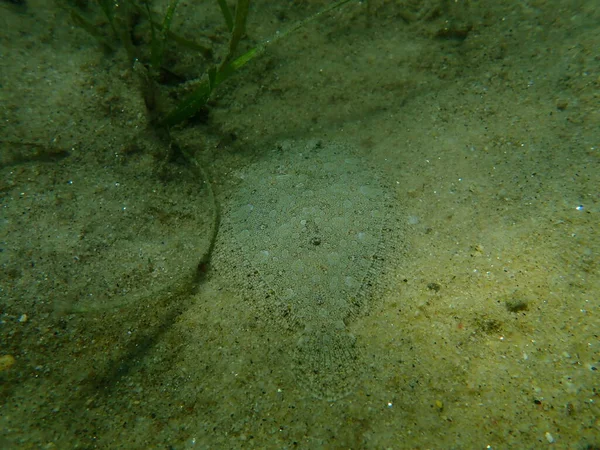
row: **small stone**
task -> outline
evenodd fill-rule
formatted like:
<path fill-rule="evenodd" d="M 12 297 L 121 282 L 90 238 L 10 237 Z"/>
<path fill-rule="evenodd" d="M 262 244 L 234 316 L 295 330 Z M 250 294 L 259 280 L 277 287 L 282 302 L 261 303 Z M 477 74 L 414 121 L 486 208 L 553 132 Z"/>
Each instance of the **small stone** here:
<path fill-rule="evenodd" d="M 479 257 L 483 255 L 484 253 L 484 248 L 482 244 L 476 244 L 471 247 L 472 252 L 471 256 L 474 257 Z"/>
<path fill-rule="evenodd" d="M 568 100 L 564 99 L 558 99 L 556 103 L 556 108 L 561 111 L 563 111 L 567 109 L 568 105 Z"/>
<path fill-rule="evenodd" d="M 528 301 L 524 299 L 520 298 L 513 298 L 511 299 L 510 299 L 505 302 L 506 308 L 509 312 L 517 312 L 524 311 L 528 310 Z"/>
<path fill-rule="evenodd" d="M 433 282 L 427 284 L 427 288 L 435 292 L 439 292 L 441 288 L 441 285 L 437 283 Z"/>
<path fill-rule="evenodd" d="M 11 355 L 3 355 L 1 356 L 0 357 L 0 372 L 6 371 L 7 370 L 11 368 L 16 362 L 15 358 Z"/>

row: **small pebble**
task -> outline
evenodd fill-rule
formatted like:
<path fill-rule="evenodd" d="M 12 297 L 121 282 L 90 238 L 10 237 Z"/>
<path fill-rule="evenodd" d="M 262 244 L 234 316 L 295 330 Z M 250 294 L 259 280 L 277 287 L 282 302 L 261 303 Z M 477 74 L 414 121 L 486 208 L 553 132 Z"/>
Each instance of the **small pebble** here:
<path fill-rule="evenodd" d="M 6 371 L 7 370 L 11 368 L 16 362 L 15 358 L 11 355 L 3 355 L 1 356 L 0 357 L 0 372 Z"/>
<path fill-rule="evenodd" d="M 514 313 L 528 310 L 528 302 L 526 299 L 518 298 L 513 298 L 506 301 L 505 304 L 507 310 Z"/>

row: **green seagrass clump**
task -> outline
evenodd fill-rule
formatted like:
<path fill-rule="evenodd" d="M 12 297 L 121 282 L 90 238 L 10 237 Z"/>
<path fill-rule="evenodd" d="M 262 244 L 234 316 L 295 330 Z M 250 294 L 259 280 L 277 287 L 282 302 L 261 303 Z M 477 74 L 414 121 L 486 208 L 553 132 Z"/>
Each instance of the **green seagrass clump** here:
<path fill-rule="evenodd" d="M 213 49 L 209 46 L 201 44 L 175 33 L 171 28 L 173 20 L 179 0 L 171 0 L 162 15 L 153 12 L 148 0 L 96 0 L 104 20 L 104 27 L 97 24 L 85 14 L 73 6 L 69 7 L 73 22 L 96 38 L 107 51 L 114 51 L 121 47 L 125 49 L 130 63 L 142 82 L 142 92 L 154 126 L 168 129 L 193 117 L 205 106 L 216 88 L 237 73 L 250 61 L 265 52 L 267 47 L 331 10 L 338 8 L 352 0 L 341 0 L 334 2 L 312 16 L 294 25 L 287 30 L 239 55 L 238 48 L 245 34 L 250 0 L 237 0 L 233 13 L 225 0 L 216 0 L 221 12 L 229 33 L 229 43 L 226 55 L 218 62 L 213 61 Z M 196 87 L 169 109 L 160 100 L 163 90 L 160 85 L 163 78 L 182 79 L 179 75 L 171 73 L 170 69 L 164 66 L 165 56 L 173 44 L 203 56 L 206 66 Z M 149 49 L 141 48 L 133 42 L 134 30 L 142 20 L 148 25 L 149 31 L 146 40 L 149 44 Z"/>

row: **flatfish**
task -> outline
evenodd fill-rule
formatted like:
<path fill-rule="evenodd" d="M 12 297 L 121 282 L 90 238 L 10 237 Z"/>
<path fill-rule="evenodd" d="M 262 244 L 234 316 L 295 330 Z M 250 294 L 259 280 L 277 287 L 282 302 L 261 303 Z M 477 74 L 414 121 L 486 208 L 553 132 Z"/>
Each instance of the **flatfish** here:
<path fill-rule="evenodd" d="M 317 397 L 331 400 L 344 395 L 350 390 L 357 372 L 357 354 L 355 338 L 346 330 L 348 322 L 365 308 L 369 300 L 369 287 L 377 273 L 377 262 L 385 219 L 386 190 L 378 173 L 368 162 L 345 145 L 312 141 L 283 143 L 259 161 L 242 170 L 240 185 L 223 204 L 221 225 L 213 258 L 223 275 L 236 280 L 244 297 L 254 300 L 264 314 L 297 335 L 297 344 L 292 352 L 294 371 L 299 382 Z"/>

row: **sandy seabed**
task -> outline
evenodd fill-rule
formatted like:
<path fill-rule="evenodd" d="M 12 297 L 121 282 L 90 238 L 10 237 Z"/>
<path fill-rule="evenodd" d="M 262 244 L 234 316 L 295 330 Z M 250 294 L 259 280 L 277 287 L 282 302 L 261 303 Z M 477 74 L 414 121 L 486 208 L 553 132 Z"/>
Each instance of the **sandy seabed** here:
<path fill-rule="evenodd" d="M 111 36 L 94 2 L 0 2 L 0 448 L 35 449 L 341 448 L 368 449 L 600 448 L 599 343 L 600 243 L 600 11 L 595 0 L 469 1 L 393 1 L 351 2 L 282 39 L 218 89 L 203 116 L 171 129 L 171 140 L 186 151 L 169 159 L 169 144 L 154 131 L 137 77 L 122 46 L 109 53 L 69 16 L 73 7 Z M 210 246 L 215 214 L 211 188 L 219 205 L 243 182 L 244 167 L 261 162 L 280 141 L 312 139 L 343 142 L 367 156 L 387 178 L 391 207 L 400 213 L 389 229 L 395 243 L 376 278 L 378 287 L 367 311 L 347 324 L 360 348 L 360 371 L 353 372 L 353 392 L 333 402 L 316 398 L 299 386 L 289 366 L 296 334 L 265 313 L 224 274 L 198 262 Z M 214 48 L 215 61 L 224 54 L 228 36 L 215 2 L 180 1 L 171 30 Z M 252 2 L 244 45 L 246 49 L 320 10 L 327 2 Z M 172 72 L 192 80 L 205 70 L 207 62 L 187 49 L 168 46 L 166 60 Z M 133 42 L 147 58 L 147 26 L 142 17 L 136 25 Z M 160 89 L 171 104 L 180 88 L 165 80 Z M 153 1 L 152 10 L 164 13 L 168 1 Z M 183 155 L 192 155 L 204 170 L 198 172 Z"/>

